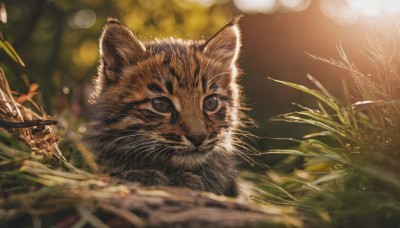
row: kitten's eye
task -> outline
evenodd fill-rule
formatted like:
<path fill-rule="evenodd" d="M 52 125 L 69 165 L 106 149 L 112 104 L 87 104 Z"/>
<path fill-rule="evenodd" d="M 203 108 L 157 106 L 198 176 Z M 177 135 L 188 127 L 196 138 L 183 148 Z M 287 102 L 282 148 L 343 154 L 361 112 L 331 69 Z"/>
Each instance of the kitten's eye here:
<path fill-rule="evenodd" d="M 215 111 L 218 107 L 218 99 L 216 95 L 212 95 L 208 96 L 208 97 L 204 99 L 203 105 L 205 110 L 208 111 Z"/>
<path fill-rule="evenodd" d="M 168 98 L 164 97 L 161 97 L 157 98 L 153 98 L 151 102 L 152 106 L 156 111 L 164 113 L 170 112 L 172 110 L 172 106 L 171 102 Z"/>

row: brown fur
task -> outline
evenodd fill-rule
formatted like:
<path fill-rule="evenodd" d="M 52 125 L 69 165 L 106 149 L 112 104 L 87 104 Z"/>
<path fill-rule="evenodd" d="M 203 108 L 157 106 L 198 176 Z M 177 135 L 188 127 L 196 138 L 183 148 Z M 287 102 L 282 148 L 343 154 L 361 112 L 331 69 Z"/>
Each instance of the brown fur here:
<path fill-rule="evenodd" d="M 240 91 L 237 83 L 238 71 L 235 64 L 240 46 L 240 35 L 236 18 L 222 29 L 208 41 L 187 41 L 171 38 L 144 43 L 140 41 L 124 26 L 114 19 L 109 19 L 100 40 L 100 61 L 92 101 L 93 118 L 88 128 L 87 140 L 93 151 L 97 153 L 99 163 L 103 166 L 105 171 L 124 179 L 132 180 L 151 185 L 155 184 L 180 186 L 232 196 L 237 195 L 235 176 L 235 165 L 234 158 L 236 134 L 240 121 Z M 165 97 L 171 101 L 172 110 L 165 113 L 157 111 L 152 104 L 157 97 Z M 206 97 L 216 95 L 219 107 L 214 111 L 206 111 L 203 103 Z M 194 140 L 202 144 L 196 147 Z"/>

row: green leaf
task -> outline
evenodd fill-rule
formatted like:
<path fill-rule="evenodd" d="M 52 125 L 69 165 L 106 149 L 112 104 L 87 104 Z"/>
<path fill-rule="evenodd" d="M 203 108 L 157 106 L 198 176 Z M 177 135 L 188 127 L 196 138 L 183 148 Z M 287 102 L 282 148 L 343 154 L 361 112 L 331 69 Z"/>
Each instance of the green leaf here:
<path fill-rule="evenodd" d="M 336 111 L 339 109 L 337 104 L 331 99 L 319 92 L 315 90 L 310 89 L 302 85 L 297 84 L 289 82 L 277 80 L 275 79 L 269 78 L 269 79 L 274 81 L 285 85 L 293 88 L 304 92 L 310 95 L 315 97 Z"/>
<path fill-rule="evenodd" d="M 269 150 L 269 151 L 262 154 L 284 154 L 289 155 L 306 156 L 312 156 L 299 150 L 291 149 L 275 149 L 273 150 Z"/>
<path fill-rule="evenodd" d="M 0 48 L 2 48 L 7 54 L 10 57 L 16 62 L 22 66 L 25 67 L 25 65 L 24 63 L 16 51 L 12 46 L 10 43 L 5 40 L 0 40 Z"/>

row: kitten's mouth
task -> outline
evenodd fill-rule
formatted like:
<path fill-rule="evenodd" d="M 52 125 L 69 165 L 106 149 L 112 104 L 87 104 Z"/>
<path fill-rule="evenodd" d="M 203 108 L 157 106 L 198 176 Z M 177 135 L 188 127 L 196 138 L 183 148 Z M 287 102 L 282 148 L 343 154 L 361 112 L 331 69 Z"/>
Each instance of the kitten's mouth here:
<path fill-rule="evenodd" d="M 194 149 L 194 150 L 181 151 L 173 153 L 170 160 L 174 166 L 187 168 L 191 169 L 199 166 L 203 164 L 207 161 L 207 159 L 211 153 L 211 150 L 205 150 L 202 151 L 198 149 Z"/>
<path fill-rule="evenodd" d="M 185 151 L 175 151 L 173 155 L 182 157 L 187 156 L 194 156 L 192 155 L 199 156 L 206 155 L 210 152 L 207 150 L 202 149 L 204 150 L 202 150 L 198 148 L 194 149 L 189 149 Z"/>

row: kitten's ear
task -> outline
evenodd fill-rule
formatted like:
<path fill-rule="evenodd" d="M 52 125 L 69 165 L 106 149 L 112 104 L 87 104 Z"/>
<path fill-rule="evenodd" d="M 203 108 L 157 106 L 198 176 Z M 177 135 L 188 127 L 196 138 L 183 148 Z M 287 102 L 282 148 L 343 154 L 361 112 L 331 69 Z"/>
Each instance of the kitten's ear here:
<path fill-rule="evenodd" d="M 101 65 L 100 69 L 102 73 L 106 80 L 111 81 L 115 81 L 120 73 L 123 67 L 130 64 L 133 64 L 141 59 L 144 55 L 146 51 L 145 47 L 128 28 L 121 24 L 118 20 L 113 18 L 109 18 L 104 28 L 102 35 L 100 39 L 100 60 Z"/>
<path fill-rule="evenodd" d="M 238 25 L 237 25 L 241 17 L 241 16 L 235 18 L 226 25 L 204 44 L 204 51 L 203 49 L 204 54 L 221 62 L 230 63 L 235 62 L 238 56 L 241 44 L 241 40 L 240 31 Z"/>

